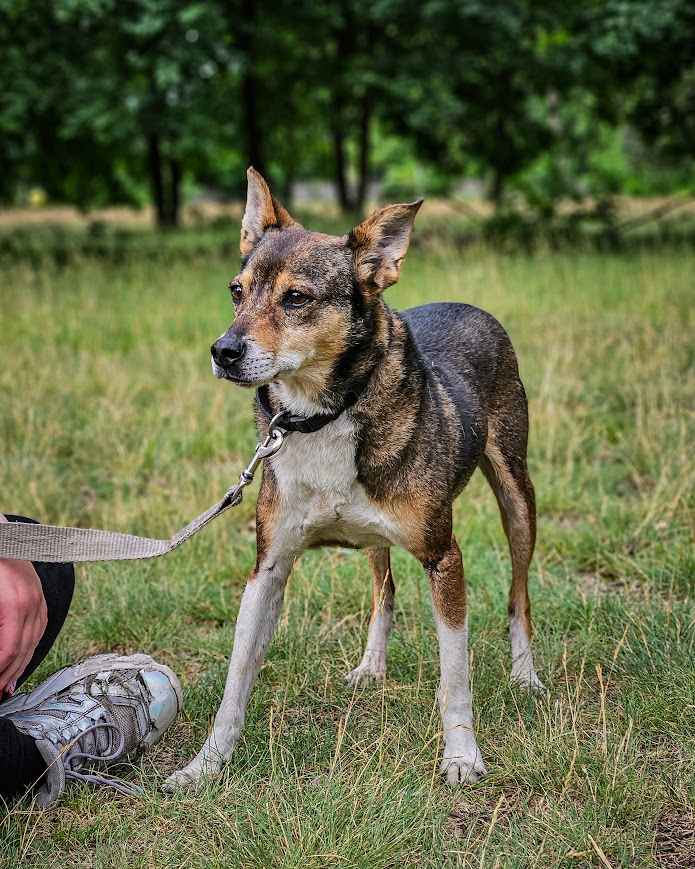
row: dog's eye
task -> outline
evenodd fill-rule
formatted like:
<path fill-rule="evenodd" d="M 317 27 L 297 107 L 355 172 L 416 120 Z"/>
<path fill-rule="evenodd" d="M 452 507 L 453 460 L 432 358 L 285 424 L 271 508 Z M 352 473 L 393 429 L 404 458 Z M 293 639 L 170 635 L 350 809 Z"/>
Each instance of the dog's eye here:
<path fill-rule="evenodd" d="M 291 290 L 284 296 L 283 303 L 286 307 L 295 308 L 300 308 L 312 300 L 311 297 L 306 294 L 296 290 Z"/>
<path fill-rule="evenodd" d="M 235 306 L 241 302 L 243 293 L 240 285 L 232 282 L 229 286 L 230 293 Z"/>

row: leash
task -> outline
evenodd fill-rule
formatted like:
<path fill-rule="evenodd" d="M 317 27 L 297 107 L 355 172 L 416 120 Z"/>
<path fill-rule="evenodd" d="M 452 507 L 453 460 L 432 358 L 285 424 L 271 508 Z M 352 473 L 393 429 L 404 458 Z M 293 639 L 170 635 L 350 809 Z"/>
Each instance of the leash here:
<path fill-rule="evenodd" d="M 249 465 L 242 471 L 238 483 L 227 491 L 222 499 L 192 521 L 169 539 L 146 538 L 112 531 L 16 522 L 0 524 L 0 558 L 46 562 L 85 562 L 147 559 L 162 556 L 183 544 L 226 510 L 241 503 L 244 488 L 250 484 L 260 463 L 276 454 L 282 447 L 288 434 L 293 432 L 308 433 L 316 432 L 334 420 L 357 400 L 358 391 L 347 394 L 339 410 L 304 417 L 292 414 L 288 411 L 274 412 L 271 405 L 268 387 L 263 385 L 256 391 L 260 409 L 269 421 L 267 437 L 258 444 Z"/>
<path fill-rule="evenodd" d="M 274 415 L 270 422 L 267 437 L 259 443 L 249 464 L 241 473 L 238 483 L 227 491 L 221 500 L 193 520 L 169 539 L 146 538 L 112 531 L 25 523 L 0 523 L 0 558 L 46 562 L 84 562 L 146 559 L 161 556 L 183 544 L 209 523 L 230 508 L 240 504 L 243 497 L 243 489 L 253 481 L 255 472 L 262 461 L 276 454 L 282 447 L 289 432 L 282 424 L 286 416 L 285 412 Z"/>

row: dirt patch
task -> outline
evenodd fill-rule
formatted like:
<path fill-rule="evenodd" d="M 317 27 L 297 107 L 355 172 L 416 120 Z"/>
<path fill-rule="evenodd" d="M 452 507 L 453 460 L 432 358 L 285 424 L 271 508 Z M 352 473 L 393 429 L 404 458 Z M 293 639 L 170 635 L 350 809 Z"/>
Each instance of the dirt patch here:
<path fill-rule="evenodd" d="M 577 588 L 584 600 L 597 598 L 601 599 L 608 595 L 618 593 L 623 594 L 630 591 L 635 591 L 636 583 L 625 577 L 618 576 L 615 572 L 609 569 L 594 572 L 588 571 L 582 572 L 577 575 Z"/>
<path fill-rule="evenodd" d="M 690 869 L 695 866 L 695 810 L 691 809 L 673 809 L 664 813 L 657 821 L 654 844 L 654 857 L 657 865 L 666 869 Z"/>
<path fill-rule="evenodd" d="M 146 755 L 147 760 L 151 769 L 156 770 L 157 776 L 164 777 L 178 769 L 191 758 L 186 755 L 192 745 L 199 747 L 198 743 L 201 742 L 200 729 L 185 721 L 178 721 L 162 740 L 155 745 Z"/>
<path fill-rule="evenodd" d="M 478 801 L 465 799 L 459 802 L 449 816 L 447 825 L 455 838 L 470 838 L 472 833 L 474 838 L 479 835 L 483 835 L 492 828 L 500 826 L 506 826 L 511 818 L 523 810 L 522 793 L 517 790 L 509 790 Z"/>

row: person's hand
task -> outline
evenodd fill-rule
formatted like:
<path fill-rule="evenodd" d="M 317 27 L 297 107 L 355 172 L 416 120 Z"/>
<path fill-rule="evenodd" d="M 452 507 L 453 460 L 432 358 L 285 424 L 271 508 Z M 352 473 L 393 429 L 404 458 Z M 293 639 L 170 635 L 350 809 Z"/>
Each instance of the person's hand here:
<path fill-rule="evenodd" d="M 16 681 L 28 664 L 47 624 L 47 608 L 39 578 L 31 562 L 6 559 L 0 559 L 0 700 L 4 693 L 13 694 Z M 0 514 L 0 522 L 7 522 L 6 518 Z"/>

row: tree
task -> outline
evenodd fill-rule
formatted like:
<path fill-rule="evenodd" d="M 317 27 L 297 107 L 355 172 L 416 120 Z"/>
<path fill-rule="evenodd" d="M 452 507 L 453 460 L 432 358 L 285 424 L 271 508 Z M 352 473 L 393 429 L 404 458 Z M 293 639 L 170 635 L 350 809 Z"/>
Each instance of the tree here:
<path fill-rule="evenodd" d="M 224 116 L 213 81 L 230 56 L 228 45 L 219 40 L 218 17 L 210 4 L 163 0 L 65 0 L 27 4 L 21 0 L 6 0 L 0 42 L 10 58 L 13 83 L 0 114 L 8 160 L 22 177 L 44 187 L 51 196 L 83 206 L 104 200 L 135 200 L 140 179 L 147 179 L 159 227 L 178 224 L 182 181 L 188 160 L 200 166 L 212 153 L 224 124 L 218 120 Z"/>
<path fill-rule="evenodd" d="M 83 206 L 94 203 L 134 201 L 129 181 L 133 151 L 128 148 L 128 138 L 115 129 L 106 136 L 79 123 L 75 127 L 76 113 L 88 111 L 81 99 L 89 85 L 90 68 L 85 56 L 92 36 L 88 22 L 81 22 L 77 29 L 62 17 L 63 5 L 44 0 L 29 3 L 5 0 L 0 4 L 0 50 L 3 85 L 0 89 L 0 162 L 4 168 L 0 176 L 0 199 L 11 199 L 21 187 L 40 186 L 53 198 Z"/>
<path fill-rule="evenodd" d="M 398 22 L 407 12 L 408 3 L 403 0 L 380 0 L 366 5 L 352 0 L 336 0 L 330 8 L 325 46 L 325 56 L 322 68 L 326 70 L 330 84 L 327 110 L 332 143 L 336 192 L 343 211 L 363 211 L 366 199 L 372 167 L 371 156 L 374 124 L 386 114 L 394 80 L 401 65 L 408 62 L 403 53 L 402 32 Z M 351 170 L 350 154 L 354 154 L 354 169 Z"/>
<path fill-rule="evenodd" d="M 587 83 L 597 95 L 602 115 L 614 123 L 626 119 L 651 147 L 654 154 L 672 161 L 694 160 L 695 156 L 695 5 L 689 0 L 601 0 L 592 4 L 585 10 L 579 31 L 587 61 Z"/>
<path fill-rule="evenodd" d="M 401 44 L 409 47 L 393 77 L 387 115 L 394 131 L 413 138 L 423 159 L 443 168 L 452 178 L 474 165 L 490 174 L 489 197 L 498 206 L 502 203 L 507 183 L 548 148 L 556 136 L 553 120 L 552 100 L 562 96 L 573 84 L 573 68 L 567 52 L 568 37 L 564 7 L 553 0 L 502 0 L 494 4 L 478 0 L 456 3 L 429 0 L 395 4 Z"/>
<path fill-rule="evenodd" d="M 470 172 L 488 177 L 490 200 L 501 207 L 514 189 L 546 214 L 560 197 L 579 190 L 577 175 L 590 171 L 598 132 L 628 121 L 658 156 L 692 160 L 695 135 L 695 8 L 689 0 L 590 0 L 579 5 L 553 0 L 399 0 L 298 2 L 285 0 L 0 0 L 0 49 L 4 85 L 0 90 L 0 196 L 10 200 L 23 188 L 40 184 L 52 198 L 86 207 L 109 202 L 152 202 L 159 226 L 177 225 L 184 185 L 199 183 L 239 194 L 245 166 L 251 164 L 268 175 L 286 200 L 296 178 L 332 177 L 340 206 L 346 211 L 363 210 L 375 164 L 374 145 L 399 138 L 398 159 L 424 162 L 442 186 Z"/>
<path fill-rule="evenodd" d="M 257 79 L 256 93 L 260 95 L 264 160 L 268 162 L 270 153 L 284 157 L 285 172 L 277 162 L 269 174 L 283 177 L 285 188 L 297 173 L 311 172 L 325 176 L 330 162 L 338 201 L 344 212 L 362 208 L 366 195 L 369 177 L 370 134 L 376 99 L 374 82 L 377 77 L 375 39 L 378 28 L 378 15 L 372 6 L 357 5 L 356 0 L 332 0 L 319 4 L 300 4 L 287 0 L 264 4 L 261 15 L 260 0 L 252 0 L 256 16 L 261 22 L 255 30 L 254 47 Z M 298 161 L 298 148 L 300 141 L 303 147 Z"/>
<path fill-rule="evenodd" d="M 71 4 L 70 20 L 89 21 L 93 33 L 88 55 L 94 67 L 80 103 L 85 107 L 71 124 L 72 130 L 104 130 L 107 138 L 128 136 L 142 158 L 159 227 L 176 226 L 179 221 L 182 182 L 187 160 L 200 162 L 216 143 L 221 108 L 213 81 L 229 57 L 228 47 L 218 39 L 218 18 L 210 4 L 185 2 L 178 0 L 103 0 L 98 4 L 82 0 Z"/>

